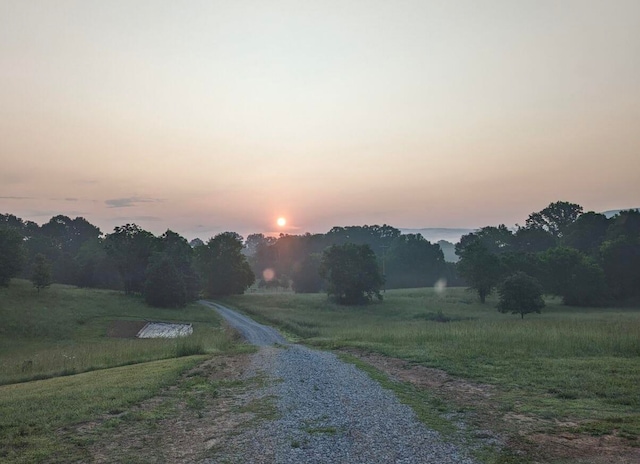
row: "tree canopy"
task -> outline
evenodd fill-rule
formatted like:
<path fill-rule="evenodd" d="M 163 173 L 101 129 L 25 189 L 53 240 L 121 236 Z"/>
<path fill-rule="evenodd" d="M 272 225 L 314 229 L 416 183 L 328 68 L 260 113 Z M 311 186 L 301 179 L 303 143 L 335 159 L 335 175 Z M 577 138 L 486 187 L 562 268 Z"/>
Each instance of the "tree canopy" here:
<path fill-rule="evenodd" d="M 375 297 L 382 301 L 380 290 L 383 284 L 383 278 L 379 270 L 375 254 L 369 245 L 359 245 L 351 243 L 347 243 L 343 245 L 334 245 L 325 250 L 323 254 L 320 269 L 320 274 L 327 282 L 327 293 L 339 303 L 344 304 L 360 304 L 369 302 Z"/>

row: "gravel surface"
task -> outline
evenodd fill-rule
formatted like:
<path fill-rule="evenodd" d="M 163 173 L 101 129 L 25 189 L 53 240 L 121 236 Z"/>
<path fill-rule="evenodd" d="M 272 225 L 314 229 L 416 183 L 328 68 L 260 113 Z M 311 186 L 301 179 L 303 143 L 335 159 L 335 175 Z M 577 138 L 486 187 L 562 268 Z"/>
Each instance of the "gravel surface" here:
<path fill-rule="evenodd" d="M 400 403 L 395 396 L 354 366 L 338 359 L 333 353 L 318 351 L 292 344 L 282 347 L 268 347 L 267 333 L 275 332 L 277 336 L 271 343 L 284 344 L 281 336 L 273 329 L 263 326 L 215 303 L 214 308 L 241 332 L 249 334 L 248 341 L 257 340 L 262 348 L 253 358 L 253 373 L 262 373 L 271 381 L 257 394 L 265 399 L 274 398 L 279 417 L 273 421 L 266 421 L 231 438 L 217 457 L 204 462 L 211 463 L 225 462 L 242 463 L 360 463 L 364 464 L 387 463 L 475 463 L 462 449 L 443 441 L 437 432 L 430 430 L 417 420 L 411 408 Z M 251 322 L 250 328 L 242 327 L 247 320 Z"/>

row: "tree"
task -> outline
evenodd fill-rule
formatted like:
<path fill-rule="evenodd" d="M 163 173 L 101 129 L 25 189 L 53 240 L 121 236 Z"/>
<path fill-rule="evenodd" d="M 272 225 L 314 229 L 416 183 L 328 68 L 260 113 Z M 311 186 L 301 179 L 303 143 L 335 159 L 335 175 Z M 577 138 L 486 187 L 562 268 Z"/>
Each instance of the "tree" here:
<path fill-rule="evenodd" d="M 609 225 L 609 221 L 605 215 L 592 212 L 587 212 L 578 217 L 578 219 L 567 227 L 561 241 L 563 245 L 577 249 L 582 252 L 593 256 L 597 255 L 599 248 L 605 239 Z"/>
<path fill-rule="evenodd" d="M 516 272 L 504 280 L 498 288 L 500 299 L 497 307 L 500 312 L 505 313 L 520 314 L 523 320 L 525 314 L 532 313 L 539 313 L 545 304 L 542 298 L 543 288 L 536 279 L 522 272 Z"/>
<path fill-rule="evenodd" d="M 559 201 L 551 204 L 539 212 L 530 214 L 526 222 L 527 228 L 542 229 L 547 231 L 553 236 L 557 238 L 562 237 L 567 227 L 577 220 L 582 213 L 583 209 L 580 205 L 563 201 Z"/>
<path fill-rule="evenodd" d="M 601 252 L 602 266 L 605 273 L 607 283 L 613 297 L 618 300 L 624 300 L 631 298 L 640 296 L 640 237 L 636 238 L 631 238 L 625 235 L 621 235 L 617 239 L 605 241 L 601 247 Z"/>
<path fill-rule="evenodd" d="M 490 294 L 499 282 L 502 272 L 501 262 L 497 255 L 490 252 L 480 239 L 466 236 L 463 236 L 461 240 L 456 246 L 456 253 L 461 257 L 456 267 L 459 275 L 468 283 L 469 287 L 476 290 L 482 304 L 486 302 L 486 297 Z M 474 234 L 467 234 L 473 237 Z"/>
<path fill-rule="evenodd" d="M 388 251 L 386 269 L 387 288 L 409 288 L 433 286 L 437 280 L 445 276 L 445 264 L 443 252 L 438 244 L 432 244 L 419 234 L 408 234 L 398 236 L 393 242 Z"/>
<path fill-rule="evenodd" d="M 292 288 L 297 293 L 317 293 L 321 291 L 324 283 L 322 278 L 319 273 L 321 258 L 320 254 L 313 253 L 305 257 L 299 264 L 300 265 L 294 267 L 294 271 L 292 274 Z"/>
<path fill-rule="evenodd" d="M 217 235 L 209 240 L 205 246 L 195 248 L 197 267 L 202 278 L 205 293 L 209 296 L 214 296 L 236 294 L 241 294 L 255 281 L 255 277 L 245 257 L 242 253 L 243 247 L 242 237 L 235 232 L 226 232 Z"/>
<path fill-rule="evenodd" d="M 541 255 L 541 267 L 545 291 L 562 297 L 564 304 L 569 305 L 593 306 L 602 303 L 606 295 L 606 288 L 604 274 L 601 268 L 591 259 L 576 249 L 565 247 L 557 247 L 548 250 Z"/>
<path fill-rule="evenodd" d="M 379 270 L 375 254 L 369 245 L 357 245 L 350 242 L 343 245 L 334 245 L 325 250 L 322 257 L 320 269 L 320 275 L 327 280 L 327 291 L 330 296 L 334 297 L 337 302 L 343 304 L 359 304 L 370 302 L 374 296 L 382 300 L 380 290 L 383 284 L 383 278 Z"/>
<path fill-rule="evenodd" d="M 172 261 L 177 271 L 180 275 L 185 287 L 187 301 L 193 301 L 197 299 L 200 291 L 200 281 L 193 265 L 193 257 L 194 251 L 185 238 L 168 229 L 164 234 L 159 237 L 159 247 Z"/>
<path fill-rule="evenodd" d="M 179 307 L 184 307 L 187 301 L 187 293 L 182 274 L 178 270 L 170 256 L 166 253 L 156 253 L 151 257 L 147 270 L 143 293 L 146 302 L 151 306 L 172 308 Z"/>
<path fill-rule="evenodd" d="M 49 287 L 51 284 L 51 265 L 43 254 L 39 254 L 35 256 L 33 271 L 31 278 L 33 285 L 39 292 L 41 289 Z"/>
<path fill-rule="evenodd" d="M 17 276 L 20 272 L 22 268 L 24 260 L 23 243 L 23 238 L 19 231 L 12 228 L 0 228 L 0 286 L 7 286 L 11 278 Z"/>
<path fill-rule="evenodd" d="M 158 239 L 154 235 L 134 224 L 126 224 L 126 225 L 115 228 L 113 233 L 109 234 L 105 237 L 104 244 L 107 255 L 111 257 L 114 261 L 123 281 L 125 293 L 139 293 L 143 291 L 144 282 L 146 278 L 145 273 L 151 256 L 159 247 Z"/>

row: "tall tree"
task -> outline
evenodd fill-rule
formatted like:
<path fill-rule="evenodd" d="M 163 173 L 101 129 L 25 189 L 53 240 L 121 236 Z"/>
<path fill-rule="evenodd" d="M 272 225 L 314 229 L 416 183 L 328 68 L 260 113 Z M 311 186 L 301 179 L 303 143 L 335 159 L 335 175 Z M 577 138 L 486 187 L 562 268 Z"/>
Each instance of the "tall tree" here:
<path fill-rule="evenodd" d="M 196 263 L 202 279 L 205 293 L 210 296 L 241 294 L 255 281 L 254 275 L 245 257 L 242 253 L 243 247 L 243 241 L 241 236 L 233 232 L 224 232 L 210 239 L 205 246 L 196 248 Z"/>
<path fill-rule="evenodd" d="M 456 267 L 459 275 L 468 283 L 469 287 L 477 291 L 480 301 L 484 304 L 487 296 L 489 296 L 498 283 L 502 275 L 502 271 L 500 259 L 494 254 L 489 251 L 484 243 L 478 238 L 464 236 L 456 246 L 456 253 L 461 257 Z"/>
<path fill-rule="evenodd" d="M 584 210 L 581 205 L 563 201 L 558 201 L 551 204 L 539 212 L 531 213 L 526 221 L 527 228 L 536 228 L 546 230 L 553 236 L 557 238 L 562 237 L 567 227 L 577 220 Z"/>
<path fill-rule="evenodd" d="M 187 301 L 187 292 L 183 277 L 175 265 L 173 259 L 166 253 L 155 253 L 151 258 L 146 273 L 146 279 L 143 292 L 145 300 L 151 306 L 172 308 L 179 307 L 184 307 Z"/>
<path fill-rule="evenodd" d="M 350 242 L 343 245 L 333 245 L 324 251 L 321 263 L 320 274 L 327 282 L 327 291 L 330 296 L 334 297 L 337 302 L 343 304 L 359 304 L 369 302 L 375 297 L 382 301 L 380 290 L 383 284 L 383 278 L 379 270 L 375 254 L 369 245 L 357 245 Z"/>
<path fill-rule="evenodd" d="M 24 261 L 23 238 L 19 231 L 12 228 L 0 228 L 0 286 L 7 286 L 12 278 L 17 276 L 21 271 Z"/>
<path fill-rule="evenodd" d="M 105 237 L 104 244 L 107 254 L 113 259 L 120 274 L 124 285 L 124 289 L 126 293 L 141 293 L 146 279 L 145 272 L 152 254 L 159 249 L 159 244 L 157 238 L 147 231 L 134 224 L 128 224 L 115 228 L 113 233 L 109 234 Z"/>
<path fill-rule="evenodd" d="M 430 243 L 419 234 L 406 234 L 395 238 L 387 254 L 386 273 L 386 288 L 407 288 L 433 286 L 435 282 L 445 276 L 444 255 L 439 245 Z"/>
<path fill-rule="evenodd" d="M 31 280 L 34 286 L 39 292 L 41 289 L 49 287 L 51 284 L 51 266 L 44 255 L 38 254 L 35 258 Z"/>

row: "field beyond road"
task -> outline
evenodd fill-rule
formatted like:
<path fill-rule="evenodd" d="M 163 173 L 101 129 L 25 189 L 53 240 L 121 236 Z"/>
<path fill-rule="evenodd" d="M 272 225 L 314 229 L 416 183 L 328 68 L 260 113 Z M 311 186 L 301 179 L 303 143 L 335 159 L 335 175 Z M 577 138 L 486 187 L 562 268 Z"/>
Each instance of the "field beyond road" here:
<path fill-rule="evenodd" d="M 224 303 L 242 311 L 259 321 L 277 326 L 294 339 L 319 347 L 342 350 L 355 359 L 423 387 L 419 403 L 429 402 L 441 414 L 435 415 L 427 410 L 418 413 L 430 425 L 445 431 L 448 427 L 445 418 L 459 413 L 478 427 L 486 427 L 502 433 L 509 447 L 526 455 L 547 459 L 574 459 L 602 454 L 603 462 L 633 462 L 621 460 L 610 461 L 611 456 L 639 456 L 640 414 L 640 308 L 569 308 L 550 298 L 542 314 L 529 314 L 522 321 L 519 316 L 498 313 L 491 298 L 485 305 L 477 304 L 475 295 L 462 289 L 452 288 L 439 293 L 432 289 L 395 290 L 386 292 L 384 301 L 367 306 L 344 307 L 328 302 L 326 295 L 251 294 L 225 298 Z M 439 384 L 429 383 L 429 376 L 444 379 Z M 423 369 L 424 378 L 415 380 L 417 369 Z M 525 462 L 521 456 L 512 462 Z M 450 385 L 461 385 L 458 391 Z M 398 361 L 390 364 L 388 357 Z"/>

